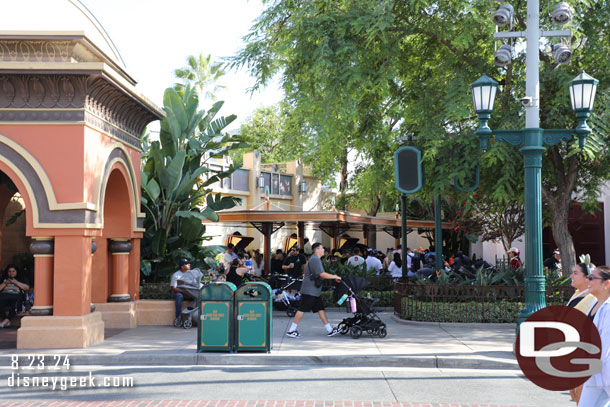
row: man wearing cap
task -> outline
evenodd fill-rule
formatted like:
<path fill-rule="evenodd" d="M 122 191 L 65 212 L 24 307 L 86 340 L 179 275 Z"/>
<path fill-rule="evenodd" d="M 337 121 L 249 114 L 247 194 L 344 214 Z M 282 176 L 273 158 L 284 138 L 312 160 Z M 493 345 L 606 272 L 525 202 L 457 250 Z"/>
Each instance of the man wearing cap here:
<path fill-rule="evenodd" d="M 180 324 L 175 323 L 174 326 L 181 326 L 181 317 L 182 305 L 185 298 L 192 299 L 189 295 L 178 287 L 180 280 L 182 284 L 194 287 L 201 287 L 202 272 L 198 269 L 190 270 L 190 261 L 186 259 L 181 259 L 179 262 L 179 269 L 172 276 L 170 286 L 172 292 L 175 300 L 175 318 L 180 321 Z"/>
<path fill-rule="evenodd" d="M 561 268 L 561 262 L 560 253 L 559 249 L 555 249 L 551 257 L 544 260 L 543 265 L 552 271 L 555 271 Z"/>
<path fill-rule="evenodd" d="M 516 270 L 520 268 L 522 264 L 520 257 L 519 258 L 520 253 L 519 249 L 512 247 L 514 248 L 510 248 L 508 253 L 509 259 L 509 267 L 514 270 Z"/>

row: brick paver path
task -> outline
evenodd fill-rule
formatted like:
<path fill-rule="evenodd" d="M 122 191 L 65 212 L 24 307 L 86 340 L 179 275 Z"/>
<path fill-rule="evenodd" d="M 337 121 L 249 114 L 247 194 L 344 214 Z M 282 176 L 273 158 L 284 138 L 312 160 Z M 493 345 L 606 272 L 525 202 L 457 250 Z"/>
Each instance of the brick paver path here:
<path fill-rule="evenodd" d="M 43 400 L 39 401 L 0 401 L 0 407 L 526 407 L 526 406 L 491 404 L 436 403 L 394 402 L 369 402 L 347 401 L 311 401 L 287 400 L 283 401 L 271 400 L 243 401 L 229 401 L 225 400 L 217 401 L 195 400 L 164 400 L 160 401 L 140 400 L 98 401 L 56 401 Z"/>

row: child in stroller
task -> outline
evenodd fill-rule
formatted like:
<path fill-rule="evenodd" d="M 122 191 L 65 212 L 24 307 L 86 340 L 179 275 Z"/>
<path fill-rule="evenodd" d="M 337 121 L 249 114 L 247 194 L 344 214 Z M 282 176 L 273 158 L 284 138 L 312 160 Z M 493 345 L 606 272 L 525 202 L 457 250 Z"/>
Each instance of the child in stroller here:
<path fill-rule="evenodd" d="M 288 275 L 274 275 L 270 281 L 273 288 L 273 307 L 278 310 L 282 311 L 285 310 L 289 318 L 291 318 L 295 316 L 299 306 L 300 293 L 298 292 L 301 288 L 302 278 L 295 278 Z"/>
<path fill-rule="evenodd" d="M 374 311 L 372 307 L 373 303 L 370 304 L 357 294 L 370 283 L 364 277 L 346 276 L 341 280 L 341 284 L 335 290 L 335 299 L 339 305 L 343 304 L 347 299 L 347 306 L 354 315 L 344 319 L 338 324 L 337 328 L 341 334 L 345 335 L 349 332 L 352 338 L 356 339 L 360 337 L 363 331 L 365 331 L 372 335 L 384 338 L 387 334 L 386 325 Z"/>

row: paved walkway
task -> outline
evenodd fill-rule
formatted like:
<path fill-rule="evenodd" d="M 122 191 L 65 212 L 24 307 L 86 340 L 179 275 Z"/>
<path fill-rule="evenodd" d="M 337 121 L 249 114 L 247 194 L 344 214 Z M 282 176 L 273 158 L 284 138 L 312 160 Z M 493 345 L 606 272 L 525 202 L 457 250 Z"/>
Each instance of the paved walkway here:
<path fill-rule="evenodd" d="M 422 403 L 400 402 L 369 402 L 347 401 L 301 401 L 297 400 L 283 401 L 271 400 L 241 401 L 221 400 L 217 401 L 195 400 L 171 400 L 157 401 L 135 400 L 121 400 L 119 401 L 56 401 L 52 403 L 52 407 L 519 407 L 510 405 L 502 405 L 447 403 Z M 49 406 L 47 401 L 19 401 L 15 402 L 0 402 L 0 407 L 44 407 Z"/>
<path fill-rule="evenodd" d="M 0 366 L 8 366 L 12 354 L 65 354 L 69 356 L 71 363 L 79 365 L 104 365 L 108 366 L 151 365 L 314 365 L 449 368 L 473 369 L 520 369 L 512 352 L 516 327 L 512 324 L 463 324 L 407 322 L 398 320 L 391 312 L 379 313 L 381 319 L 386 323 L 388 334 L 385 338 L 372 337 L 365 333 L 358 339 L 353 339 L 348 335 L 338 335 L 328 338 L 317 315 L 309 314 L 305 316 L 298 328 L 304 337 L 299 339 L 289 338 L 285 334 L 292 320 L 278 311 L 273 318 L 273 347 L 270 353 L 196 353 L 197 327 L 188 330 L 166 326 L 144 326 L 127 330 L 107 330 L 104 342 L 82 349 L 48 350 L 0 349 Z M 343 311 L 331 311 L 327 312 L 331 323 L 335 325 L 348 315 Z M 0 336 L 7 336 L 10 332 L 0 332 Z"/>

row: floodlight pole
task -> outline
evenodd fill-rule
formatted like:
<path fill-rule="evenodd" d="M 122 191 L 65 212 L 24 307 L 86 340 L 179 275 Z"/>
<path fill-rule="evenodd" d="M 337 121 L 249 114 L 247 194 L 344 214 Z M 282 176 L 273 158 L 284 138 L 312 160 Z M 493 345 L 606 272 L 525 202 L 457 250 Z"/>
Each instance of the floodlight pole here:
<path fill-rule="evenodd" d="M 537 311 L 545 307 L 545 279 L 543 274 L 542 243 L 542 207 L 541 184 L 542 155 L 546 149 L 543 145 L 554 145 L 559 143 L 563 140 L 570 140 L 575 130 L 545 130 L 540 128 L 539 113 L 540 109 L 539 76 L 540 63 L 539 58 L 539 41 L 542 36 L 555 37 L 564 37 L 571 34 L 570 30 L 558 31 L 540 31 L 539 17 L 539 0 L 527 0 L 527 27 L 524 35 L 526 42 L 526 97 L 530 99 L 525 105 L 525 128 L 520 130 L 491 130 L 491 132 L 496 138 L 514 146 L 521 146 L 520 150 L 524 158 L 525 185 L 524 192 L 525 229 L 525 305 L 519 314 L 517 322 L 517 332 L 520 324 Z M 486 139 L 490 135 L 490 129 L 479 129 L 478 134 Z M 507 38 L 508 34 L 497 33 L 494 38 Z M 509 37 L 523 37 L 515 33 L 511 33 Z"/>

